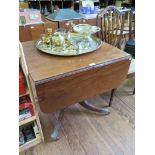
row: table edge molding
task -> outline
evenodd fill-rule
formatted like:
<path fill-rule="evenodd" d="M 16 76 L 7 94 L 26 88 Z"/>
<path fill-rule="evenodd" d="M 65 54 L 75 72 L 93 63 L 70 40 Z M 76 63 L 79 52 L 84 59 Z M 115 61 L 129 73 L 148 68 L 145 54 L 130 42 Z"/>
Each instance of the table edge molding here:
<path fill-rule="evenodd" d="M 130 61 L 131 59 L 131 55 L 126 55 L 128 56 L 123 57 L 110 60 L 109 61 L 97 64 L 83 68 L 80 68 L 80 69 L 69 72 L 68 72 L 58 75 L 51 77 L 41 80 L 36 80 L 38 81 L 32 80 L 34 81 L 36 86 L 44 83 L 48 83 L 47 82 L 56 80 L 69 76 L 79 73 L 93 69 L 99 68 L 105 66 L 109 65 L 110 64 L 125 60 L 129 59 Z"/>

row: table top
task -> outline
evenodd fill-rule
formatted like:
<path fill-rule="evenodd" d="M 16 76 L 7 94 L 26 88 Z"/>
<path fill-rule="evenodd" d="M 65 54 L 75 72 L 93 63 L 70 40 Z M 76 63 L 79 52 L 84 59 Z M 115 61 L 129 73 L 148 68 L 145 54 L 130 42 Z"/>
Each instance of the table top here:
<path fill-rule="evenodd" d="M 25 57 L 29 73 L 36 84 L 42 82 L 49 80 L 47 79 L 52 79 L 59 78 L 68 74 L 68 75 L 80 72 L 91 69 L 93 67 L 97 67 L 102 66 L 113 63 L 113 62 L 117 62 L 121 60 L 128 59 L 130 58 L 130 55 L 120 50 L 119 49 L 108 44 L 103 42 L 103 45 L 97 50 L 91 53 L 83 55 L 71 57 L 67 57 L 55 56 L 43 53 L 41 51 L 37 50 L 35 46 L 34 41 L 29 41 L 27 42 L 23 42 L 22 44 Z"/>

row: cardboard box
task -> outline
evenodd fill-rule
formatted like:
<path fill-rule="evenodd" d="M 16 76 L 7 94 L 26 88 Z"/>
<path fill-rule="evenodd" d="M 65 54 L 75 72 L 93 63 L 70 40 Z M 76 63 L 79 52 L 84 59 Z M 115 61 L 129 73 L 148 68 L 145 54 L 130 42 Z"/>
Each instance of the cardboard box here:
<path fill-rule="evenodd" d="M 19 16 L 19 21 L 20 23 L 18 24 L 23 25 L 28 25 L 32 24 L 43 23 L 41 18 L 41 14 L 39 10 L 35 9 L 20 9 Z"/>
<path fill-rule="evenodd" d="M 79 8 L 79 12 L 83 14 L 97 14 L 99 7 L 100 6 L 94 6 L 94 1 L 92 0 L 84 0 L 86 1 L 81 1 L 80 4 Z"/>

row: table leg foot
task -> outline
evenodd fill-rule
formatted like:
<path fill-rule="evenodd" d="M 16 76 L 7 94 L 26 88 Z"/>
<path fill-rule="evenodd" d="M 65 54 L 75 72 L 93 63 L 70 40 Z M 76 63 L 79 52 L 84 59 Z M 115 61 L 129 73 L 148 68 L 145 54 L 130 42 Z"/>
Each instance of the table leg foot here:
<path fill-rule="evenodd" d="M 83 102 L 79 102 L 80 105 L 89 110 L 100 113 L 104 115 L 106 115 L 110 113 L 108 109 L 106 108 L 99 108 L 87 103 L 86 101 L 81 101 Z"/>
<path fill-rule="evenodd" d="M 55 129 L 54 129 L 51 135 L 51 137 L 52 141 L 56 141 L 59 140 L 60 136 L 59 131 Z"/>
<path fill-rule="evenodd" d="M 51 134 L 51 137 L 52 141 L 56 141 L 59 140 L 60 136 L 60 135 L 59 131 L 61 126 L 61 122 L 63 118 L 65 109 L 64 109 L 60 111 L 58 118 L 58 121 L 57 119 L 54 125 L 54 128 Z"/>

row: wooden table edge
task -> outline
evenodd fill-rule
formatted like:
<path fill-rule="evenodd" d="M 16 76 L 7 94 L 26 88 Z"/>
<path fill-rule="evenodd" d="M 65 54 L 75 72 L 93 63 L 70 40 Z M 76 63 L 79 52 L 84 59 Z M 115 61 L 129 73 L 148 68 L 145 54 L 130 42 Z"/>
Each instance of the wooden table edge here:
<path fill-rule="evenodd" d="M 44 83 L 48 83 L 47 82 L 59 79 L 69 76 L 79 73 L 93 69 L 99 68 L 105 66 L 109 65 L 110 64 L 125 60 L 131 59 L 131 55 L 126 55 L 128 56 L 123 57 L 110 60 L 106 62 L 101 63 L 92 65 L 82 68 L 80 68 L 80 69 L 68 72 L 53 76 L 54 77 L 50 77 L 48 78 L 35 81 L 31 75 L 31 77 L 35 83 L 36 86 Z"/>

